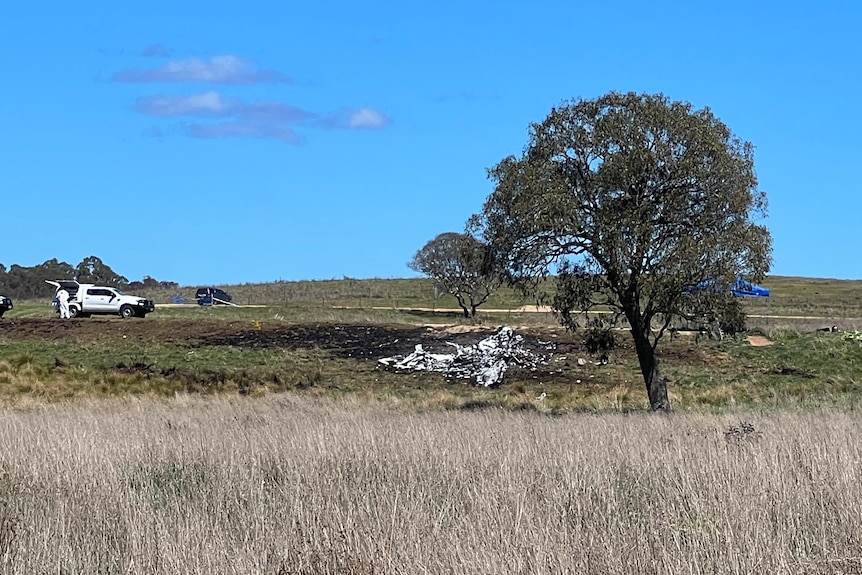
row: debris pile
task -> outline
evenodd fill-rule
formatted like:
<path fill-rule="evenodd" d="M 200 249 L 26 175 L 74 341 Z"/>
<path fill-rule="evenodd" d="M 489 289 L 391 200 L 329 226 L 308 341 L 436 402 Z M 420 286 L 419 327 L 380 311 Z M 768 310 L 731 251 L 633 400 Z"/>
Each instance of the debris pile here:
<path fill-rule="evenodd" d="M 378 360 L 384 366 L 401 370 L 442 372 L 448 377 L 463 378 L 475 378 L 476 384 L 487 387 L 497 386 L 501 383 L 506 370 L 511 365 L 534 369 L 541 363 L 546 363 L 546 357 L 535 354 L 523 347 L 523 337 L 517 334 L 508 326 L 503 326 L 494 334 L 473 345 L 463 346 L 450 342 L 445 342 L 456 349 L 454 354 L 432 353 L 424 350 L 422 344 L 417 344 L 414 351 L 406 356 L 399 355 Z"/>

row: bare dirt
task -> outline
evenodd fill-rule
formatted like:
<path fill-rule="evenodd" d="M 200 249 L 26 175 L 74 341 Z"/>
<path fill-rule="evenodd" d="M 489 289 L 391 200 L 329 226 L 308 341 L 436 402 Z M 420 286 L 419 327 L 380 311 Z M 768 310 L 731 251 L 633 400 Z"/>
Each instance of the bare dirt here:
<path fill-rule="evenodd" d="M 774 341 L 770 340 L 764 336 L 758 335 L 748 335 L 747 339 L 750 345 L 757 347 L 763 347 L 773 345 Z"/>

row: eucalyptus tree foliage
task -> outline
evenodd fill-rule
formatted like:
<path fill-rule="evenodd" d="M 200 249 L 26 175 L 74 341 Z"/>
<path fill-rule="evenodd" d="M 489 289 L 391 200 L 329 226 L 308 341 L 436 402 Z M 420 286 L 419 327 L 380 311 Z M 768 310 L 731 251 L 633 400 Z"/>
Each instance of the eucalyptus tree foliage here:
<path fill-rule="evenodd" d="M 113 270 L 99 258 L 95 256 L 90 256 L 83 259 L 76 268 L 76 280 L 81 283 L 96 283 L 120 287 L 127 285 L 129 281 L 126 277 L 119 274 Z"/>
<path fill-rule="evenodd" d="M 488 247 L 472 235 L 450 232 L 438 235 L 417 252 L 409 264 L 410 268 L 432 278 L 448 293 L 455 297 L 466 318 L 475 317 L 477 309 L 502 284 L 502 275 L 494 270 L 490 263 Z"/>
<path fill-rule="evenodd" d="M 671 101 L 663 95 L 609 93 L 596 99 L 563 102 L 540 123 L 531 125 L 529 141 L 521 157 L 509 156 L 488 171 L 496 187 L 471 225 L 490 244 L 512 284 L 529 287 L 549 274 L 557 274 L 557 290 L 553 304 L 563 325 L 576 328 L 578 313 L 597 308 L 609 309 L 625 319 L 632 335 L 652 410 L 671 409 L 656 353 L 657 346 L 674 318 L 694 316 L 730 305 L 730 286 L 739 276 L 760 282 L 771 264 L 771 237 L 767 228 L 757 222 L 766 215 L 766 195 L 757 188 L 752 145 L 739 139 L 708 109 L 695 110 L 689 103 Z"/>

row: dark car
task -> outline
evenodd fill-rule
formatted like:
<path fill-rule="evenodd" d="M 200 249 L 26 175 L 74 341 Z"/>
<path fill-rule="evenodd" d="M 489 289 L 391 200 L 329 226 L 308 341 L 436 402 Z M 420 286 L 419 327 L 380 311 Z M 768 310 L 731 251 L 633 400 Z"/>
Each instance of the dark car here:
<path fill-rule="evenodd" d="M 197 289 L 195 297 L 199 305 L 207 305 L 230 304 L 232 300 L 232 296 L 219 288 L 209 287 L 202 287 Z"/>
<path fill-rule="evenodd" d="M 9 298 L 4 296 L 0 296 L 0 317 L 2 317 L 5 312 L 13 308 L 13 301 Z"/>

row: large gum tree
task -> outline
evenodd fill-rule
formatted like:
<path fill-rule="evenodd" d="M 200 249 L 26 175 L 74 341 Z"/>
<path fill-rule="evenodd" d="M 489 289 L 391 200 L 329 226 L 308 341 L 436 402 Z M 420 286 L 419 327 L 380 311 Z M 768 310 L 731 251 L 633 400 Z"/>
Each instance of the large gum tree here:
<path fill-rule="evenodd" d="M 555 310 L 564 326 L 575 328 L 579 314 L 599 307 L 624 316 L 632 336 L 652 411 L 670 411 L 667 386 L 658 366 L 657 346 L 675 317 L 690 317 L 693 309 L 705 309 L 695 298 L 716 303 L 705 308 L 714 309 L 731 297 L 729 288 L 738 277 L 760 282 L 771 264 L 771 235 L 760 222 L 766 215 L 766 195 L 757 188 L 752 145 L 739 139 L 708 109 L 695 110 L 689 103 L 672 101 L 663 95 L 612 92 L 596 99 L 568 101 L 553 109 L 543 122 L 531 125 L 529 141 L 521 157 L 509 156 L 488 171 L 495 188 L 473 223 L 496 253 L 511 283 L 536 286 L 535 279 L 556 274 Z"/>

